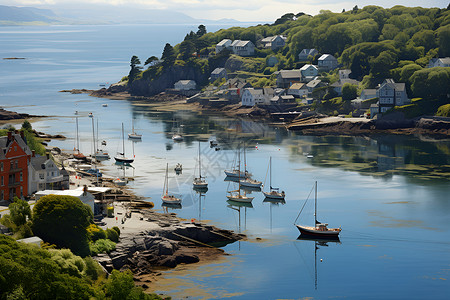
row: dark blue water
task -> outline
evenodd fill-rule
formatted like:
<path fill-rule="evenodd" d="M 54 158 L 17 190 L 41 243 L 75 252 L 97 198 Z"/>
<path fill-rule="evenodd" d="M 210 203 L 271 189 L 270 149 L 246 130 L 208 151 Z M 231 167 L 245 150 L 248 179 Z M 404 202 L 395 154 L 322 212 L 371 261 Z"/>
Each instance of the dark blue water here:
<path fill-rule="evenodd" d="M 92 112 L 99 123 L 99 138 L 108 142 L 106 147 L 113 156 L 121 147 L 121 122 L 129 132 L 133 117 L 136 130 L 143 134 L 142 142 L 133 144 L 127 140 L 125 144 L 127 153 L 136 155 L 134 169 L 126 169 L 126 175 L 136 178 L 129 185 L 140 195 L 155 203 L 156 209 L 163 211 L 160 200 L 166 163 L 170 166 L 170 188 L 183 196 L 183 209 L 169 210 L 188 220 L 195 219 L 247 234 L 250 240 L 227 245 L 224 249 L 232 255 L 210 265 L 190 266 L 163 273 L 160 280 L 151 286 L 153 290 L 171 295 L 176 299 L 186 296 L 197 299 L 222 298 L 261 299 L 335 298 L 364 299 L 447 299 L 450 291 L 450 141 L 410 136 L 303 136 L 264 124 L 210 114 L 198 115 L 190 111 L 158 112 L 138 103 L 93 98 L 83 94 L 74 95 L 58 91 L 76 88 L 97 89 L 101 85 L 115 82 L 128 73 L 130 57 L 136 55 L 143 61 L 152 55 L 160 56 L 165 43 L 177 44 L 191 30 L 196 31 L 197 25 L 130 25 L 116 26 L 0 27 L 0 57 L 24 57 L 24 60 L 0 60 L 0 106 L 15 111 L 51 116 L 31 123 L 34 128 L 51 134 L 62 134 L 68 137 L 65 141 L 52 141 L 50 145 L 70 150 L 74 148 L 75 126 L 74 112 L 79 111 L 81 150 L 88 155 L 92 146 L 91 121 L 87 113 Z M 231 206 L 226 202 L 226 190 L 232 188 L 224 178 L 223 170 L 230 167 L 238 144 L 245 141 L 248 169 L 268 186 L 267 169 L 270 155 L 273 159 L 273 184 L 286 192 L 286 204 L 265 203 L 261 193 L 253 192 L 252 208 Z M 319 188 L 318 219 L 342 230 L 340 243 L 318 243 L 297 239 L 299 234 L 293 223 L 316 180 Z M 209 182 L 209 190 L 202 196 L 192 190 L 192 180 L 196 172 L 199 139 L 201 143 L 203 171 Z M 173 143 L 170 132 L 175 118 L 183 127 L 186 139 L 181 143 Z M 102 164 L 102 169 L 113 176 L 123 175 L 111 160 Z M 308 225 L 313 223 L 312 208 L 308 203 L 300 221 Z M 208 139 L 219 140 L 221 151 L 209 148 Z M 172 171 L 177 162 L 183 163 L 183 173 L 178 176 Z M 219 29 L 206 25 L 209 31 Z"/>

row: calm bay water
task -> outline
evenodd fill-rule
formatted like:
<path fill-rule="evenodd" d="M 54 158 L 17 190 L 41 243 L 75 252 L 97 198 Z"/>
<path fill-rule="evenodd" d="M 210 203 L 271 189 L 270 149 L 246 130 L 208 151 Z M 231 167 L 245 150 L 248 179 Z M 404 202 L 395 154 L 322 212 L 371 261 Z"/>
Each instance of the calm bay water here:
<path fill-rule="evenodd" d="M 86 154 L 91 152 L 92 128 L 88 113 L 92 112 L 99 123 L 99 138 L 107 141 L 107 150 L 114 155 L 121 147 L 121 122 L 129 132 L 133 118 L 136 130 L 144 135 L 141 143 L 126 142 L 126 152 L 136 154 L 134 169 L 126 169 L 126 175 L 136 177 L 130 185 L 140 195 L 155 203 L 156 209 L 163 211 L 160 200 L 166 163 L 170 166 L 170 187 L 183 195 L 183 209 L 169 210 L 188 220 L 193 218 L 247 234 L 251 240 L 228 245 L 223 249 L 232 255 L 210 265 L 190 266 L 163 273 L 162 278 L 151 288 L 179 299 L 186 295 L 196 299 L 221 298 L 260 299 L 336 298 L 363 299 L 448 299 L 450 288 L 450 142 L 414 137 L 385 135 L 364 137 L 332 136 L 303 136 L 264 124 L 210 114 L 199 115 L 189 111 L 158 112 L 138 103 L 93 98 L 82 94 L 74 95 L 57 91 L 76 88 L 97 89 L 99 85 L 115 82 L 128 73 L 130 56 L 136 55 L 143 61 L 152 55 L 160 56 L 165 43 L 177 44 L 191 30 L 196 31 L 197 25 L 130 25 L 116 26 L 0 27 L 0 57 L 24 57 L 24 60 L 0 60 L 0 105 L 6 109 L 51 117 L 33 122 L 33 128 L 52 134 L 62 134 L 68 137 L 65 141 L 53 141 L 49 144 L 69 151 L 74 147 L 75 125 L 74 112 L 79 111 L 81 150 Z M 256 178 L 268 184 L 267 169 L 270 155 L 273 160 L 273 184 L 286 191 L 286 204 L 265 203 L 261 193 L 253 191 L 252 207 L 231 207 L 225 200 L 229 182 L 224 180 L 223 170 L 231 166 L 237 145 L 243 140 L 246 144 L 247 165 Z M 341 243 L 322 243 L 315 246 L 314 241 L 297 240 L 298 231 L 293 224 L 316 179 L 319 187 L 318 219 L 333 226 L 342 226 Z M 199 140 L 201 146 L 203 170 L 209 182 L 209 190 L 202 196 L 192 190 L 192 179 L 196 172 Z M 184 127 L 185 142 L 173 143 L 170 133 L 175 120 Z M 106 161 L 101 168 L 111 175 L 118 176 L 123 173 L 110 161 Z M 221 151 L 209 148 L 208 141 L 212 138 L 219 140 Z M 178 176 L 172 171 L 177 162 L 183 163 L 183 173 Z M 303 222 L 312 224 L 314 218 L 310 214 Z M 220 26 L 206 26 L 209 31 L 217 30 Z M 311 153 L 314 158 L 307 158 L 305 153 Z"/>

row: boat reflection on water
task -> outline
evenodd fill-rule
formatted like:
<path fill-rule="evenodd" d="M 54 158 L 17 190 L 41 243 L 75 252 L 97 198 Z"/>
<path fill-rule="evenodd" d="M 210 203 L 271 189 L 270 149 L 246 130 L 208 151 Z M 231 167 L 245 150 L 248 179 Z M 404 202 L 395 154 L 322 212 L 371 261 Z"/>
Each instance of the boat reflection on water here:
<path fill-rule="evenodd" d="M 240 202 L 231 200 L 227 200 L 228 205 L 226 206 L 229 208 L 234 210 L 238 212 L 238 232 L 241 233 L 241 209 L 244 208 L 244 231 L 246 227 L 246 216 L 247 208 L 253 208 L 253 206 L 251 202 Z"/>
<path fill-rule="evenodd" d="M 301 234 L 297 239 L 297 240 L 306 241 L 313 241 L 314 243 L 314 274 L 315 272 L 314 282 L 315 290 L 317 290 L 318 285 L 318 281 L 317 260 L 317 250 L 321 247 L 328 247 L 329 243 L 334 244 L 341 244 L 339 237 L 325 238 L 306 236 Z M 324 260 L 320 259 L 321 263 Z"/>
<path fill-rule="evenodd" d="M 283 199 L 279 199 L 265 198 L 263 201 L 263 203 L 269 203 L 270 211 L 270 231 L 272 234 L 273 224 L 272 210 L 274 206 L 277 207 L 281 204 L 282 205 L 283 205 L 287 202 Z"/>
<path fill-rule="evenodd" d="M 261 188 L 259 187 L 254 187 L 242 186 L 241 184 L 241 190 L 243 190 L 247 193 L 245 194 L 251 194 L 253 192 L 261 192 Z"/>
<path fill-rule="evenodd" d="M 162 203 L 163 210 L 166 214 L 167 212 L 168 214 L 169 210 L 173 210 L 180 209 L 182 208 L 182 204 L 180 203 Z"/>

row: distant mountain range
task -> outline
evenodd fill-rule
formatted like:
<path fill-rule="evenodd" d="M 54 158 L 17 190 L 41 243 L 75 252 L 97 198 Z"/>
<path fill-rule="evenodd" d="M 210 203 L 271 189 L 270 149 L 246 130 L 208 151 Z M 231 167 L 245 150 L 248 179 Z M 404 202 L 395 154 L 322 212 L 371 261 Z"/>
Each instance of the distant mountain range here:
<path fill-rule="evenodd" d="M 52 9 L 44 9 L 32 7 L 20 7 L 0 5 L 0 25 L 22 25 L 45 24 L 181 24 L 185 23 L 190 24 L 204 23 L 213 24 L 236 24 L 241 22 L 232 19 L 212 20 L 201 19 L 201 20 L 193 18 L 183 13 L 166 10 L 158 10 L 100 5 L 92 4 L 82 7 L 71 4 L 62 6 L 52 6 Z"/>

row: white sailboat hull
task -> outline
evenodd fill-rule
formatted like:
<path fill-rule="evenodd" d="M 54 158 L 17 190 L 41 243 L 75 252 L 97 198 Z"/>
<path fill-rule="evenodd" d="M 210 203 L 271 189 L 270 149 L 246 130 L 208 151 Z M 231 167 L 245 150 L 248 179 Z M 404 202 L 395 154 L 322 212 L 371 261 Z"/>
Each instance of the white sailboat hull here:
<path fill-rule="evenodd" d="M 240 185 L 245 187 L 260 188 L 262 184 L 262 182 L 260 181 L 250 179 L 246 179 L 244 180 L 240 180 Z"/>
<path fill-rule="evenodd" d="M 161 198 L 162 202 L 168 204 L 181 204 L 181 199 L 176 197 L 172 195 L 162 195 Z"/>
<path fill-rule="evenodd" d="M 227 198 L 232 201 L 248 203 L 253 202 L 251 201 L 255 198 L 253 197 L 249 197 L 242 195 L 235 195 L 231 194 L 233 195 L 227 195 Z"/>
<path fill-rule="evenodd" d="M 181 135 L 177 134 L 176 134 L 172 136 L 172 140 L 177 141 L 182 141 L 183 139 L 183 137 Z"/>
<path fill-rule="evenodd" d="M 119 156 L 115 156 L 114 158 L 117 162 L 124 163 L 130 163 L 134 162 L 134 158 L 128 158 Z"/>
<path fill-rule="evenodd" d="M 327 228 L 324 230 L 320 230 L 316 227 L 304 226 L 295 224 L 296 228 L 297 227 L 302 235 L 318 237 L 331 238 L 338 238 L 339 234 L 341 230 L 340 228 Z"/>
<path fill-rule="evenodd" d="M 226 175 L 226 176 L 234 178 L 248 178 L 249 176 L 249 174 L 241 171 L 236 170 L 232 170 L 230 171 L 226 170 L 224 171 Z"/>
<path fill-rule="evenodd" d="M 269 199 L 285 200 L 285 194 L 283 191 L 282 193 L 274 191 L 270 191 L 272 192 L 263 192 L 264 196 Z"/>
<path fill-rule="evenodd" d="M 140 139 L 138 140 L 142 139 L 142 135 L 140 134 L 133 133 L 129 133 L 128 135 L 129 139 Z"/>

